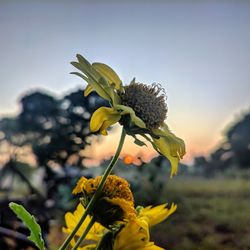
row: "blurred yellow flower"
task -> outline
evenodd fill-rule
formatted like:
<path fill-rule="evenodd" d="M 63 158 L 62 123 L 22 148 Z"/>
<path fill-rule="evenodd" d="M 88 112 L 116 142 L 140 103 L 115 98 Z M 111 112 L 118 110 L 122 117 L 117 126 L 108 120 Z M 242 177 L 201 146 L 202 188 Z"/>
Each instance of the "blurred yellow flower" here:
<path fill-rule="evenodd" d="M 155 207 L 149 206 L 144 208 L 140 207 L 138 211 L 137 217 L 131 219 L 121 224 L 121 229 L 113 234 L 114 239 L 110 242 L 114 250 L 159 250 L 164 249 L 157 246 L 152 242 L 150 240 L 149 227 L 153 226 L 163 221 L 170 215 L 175 212 L 177 206 L 173 204 L 171 206 L 169 209 L 166 207 L 166 203 Z M 95 222 L 89 233 L 87 235 L 86 240 L 91 240 L 95 243 L 82 247 L 77 248 L 80 250 L 94 249 L 101 239 L 109 230 L 104 227 L 97 222 Z M 68 212 L 65 216 L 66 228 L 63 228 L 63 231 L 68 234 L 72 231 L 75 226 L 80 219 L 85 210 L 85 209 L 80 203 L 76 210 L 72 213 Z M 89 223 L 91 217 L 89 215 L 77 233 L 77 236 L 80 236 Z M 71 241 L 72 247 L 75 243 L 75 239 Z"/>
<path fill-rule="evenodd" d="M 83 73 L 72 72 L 85 80 L 88 84 L 84 93 L 85 96 L 89 95 L 92 91 L 96 91 L 101 97 L 109 101 L 111 107 L 101 107 L 94 112 L 91 118 L 90 125 L 90 129 L 93 133 L 99 131 L 102 135 L 107 135 L 107 129 L 112 125 L 118 122 L 125 127 L 126 133 L 134 137 L 135 143 L 141 146 L 146 144 L 135 136 L 140 135 L 150 142 L 156 150 L 170 161 L 172 167 L 171 176 L 177 173 L 178 164 L 180 159 L 185 155 L 185 145 L 183 140 L 171 133 L 164 121 L 166 119 L 167 109 L 164 90 L 158 85 L 147 86 L 141 83 L 136 83 L 134 78 L 128 86 L 123 86 L 119 77 L 112 68 L 102 63 L 96 63 L 90 64 L 85 58 L 78 54 L 77 57 L 78 61 L 71 64 Z"/>

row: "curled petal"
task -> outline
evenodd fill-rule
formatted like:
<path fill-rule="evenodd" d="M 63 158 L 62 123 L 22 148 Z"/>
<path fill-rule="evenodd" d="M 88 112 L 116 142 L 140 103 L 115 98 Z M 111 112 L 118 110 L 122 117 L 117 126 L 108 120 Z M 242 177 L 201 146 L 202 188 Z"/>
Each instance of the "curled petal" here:
<path fill-rule="evenodd" d="M 179 159 L 180 158 L 176 156 L 172 156 L 170 152 L 170 147 L 169 143 L 165 140 L 166 139 L 162 137 L 159 139 L 153 139 L 155 145 L 160 153 L 164 155 L 170 162 L 172 168 L 171 171 L 171 177 L 175 174 L 177 174 Z"/>
<path fill-rule="evenodd" d="M 100 131 L 102 135 L 107 135 L 107 128 L 119 121 L 121 117 L 120 113 L 116 111 L 112 108 L 105 107 L 101 107 L 95 111 L 92 116 L 90 122 L 90 129 L 93 133 L 94 132 Z"/>
<path fill-rule="evenodd" d="M 86 97 L 92 92 L 96 90 L 92 87 L 92 85 L 91 84 L 88 84 L 84 91 L 84 96 Z"/>
<path fill-rule="evenodd" d="M 155 145 L 160 153 L 164 155 L 170 162 L 172 168 L 171 171 L 171 177 L 176 174 L 177 174 L 180 157 L 177 150 L 175 151 L 173 150 L 177 148 L 176 145 L 176 141 L 174 140 L 168 140 L 164 137 L 160 137 L 159 139 L 153 139 Z"/>
<path fill-rule="evenodd" d="M 160 129 L 156 130 L 155 134 L 161 137 L 164 137 L 166 141 L 170 144 L 170 152 L 172 156 L 175 156 L 179 158 L 180 159 L 182 159 L 186 152 L 185 148 L 185 144 L 183 140 L 180 138 L 174 135 L 169 129 L 167 125 L 167 124 L 164 123 L 161 131 Z"/>
<path fill-rule="evenodd" d="M 164 124 L 161 129 L 156 129 L 152 132 L 156 135 L 160 137 L 159 139 L 153 138 L 153 142 L 155 145 L 158 151 L 162 154 L 170 161 L 172 169 L 171 172 L 171 177 L 176 174 L 177 174 L 179 160 L 182 159 L 186 152 L 185 149 L 185 145 L 184 141 L 176 136 L 171 132 L 166 124 Z"/>
<path fill-rule="evenodd" d="M 134 110 L 130 107 L 123 105 L 116 105 L 115 108 L 118 109 L 122 110 L 123 112 L 121 113 L 122 115 L 129 114 L 132 121 L 135 125 L 141 128 L 146 128 L 146 126 L 143 120 L 137 116 L 136 115 Z"/>
<path fill-rule="evenodd" d="M 114 84 L 115 88 L 115 89 L 120 90 L 121 88 L 121 81 L 119 77 L 113 69 L 107 65 L 102 63 L 96 63 L 98 62 L 92 64 L 92 65 L 102 76 L 106 78 L 106 79 L 110 85 Z"/>

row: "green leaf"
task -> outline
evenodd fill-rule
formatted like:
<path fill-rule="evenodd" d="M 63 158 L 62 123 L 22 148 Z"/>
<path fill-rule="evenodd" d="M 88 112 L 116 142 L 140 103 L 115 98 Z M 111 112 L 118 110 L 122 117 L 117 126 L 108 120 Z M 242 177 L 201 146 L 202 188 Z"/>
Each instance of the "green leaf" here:
<path fill-rule="evenodd" d="M 150 142 L 153 148 L 159 153 L 160 153 L 157 147 L 154 142 L 154 141 L 151 140 L 151 138 L 144 134 L 141 134 L 142 138 L 143 137 Z"/>
<path fill-rule="evenodd" d="M 134 135 L 133 138 L 134 136 L 134 143 L 139 146 L 147 146 L 147 144 L 141 140 L 139 139 Z"/>
<path fill-rule="evenodd" d="M 13 212 L 17 215 L 17 217 L 23 221 L 23 222 L 31 232 L 30 236 L 27 238 L 30 240 L 41 250 L 45 250 L 45 247 L 43 237 L 42 239 L 41 229 L 40 225 L 36 222 L 35 217 L 28 212 L 23 206 L 13 202 L 12 201 L 9 205 L 9 206 Z"/>
<path fill-rule="evenodd" d="M 112 250 L 113 248 L 112 244 L 113 240 L 113 232 L 110 231 L 106 233 L 99 242 L 97 247 L 94 249 L 98 250 L 102 250 L 103 249 L 108 250 Z"/>

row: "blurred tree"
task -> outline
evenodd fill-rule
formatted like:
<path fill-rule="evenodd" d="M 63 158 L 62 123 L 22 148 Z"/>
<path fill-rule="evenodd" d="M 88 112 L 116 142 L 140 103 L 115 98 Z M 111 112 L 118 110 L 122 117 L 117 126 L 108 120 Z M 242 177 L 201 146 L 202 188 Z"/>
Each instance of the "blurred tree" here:
<path fill-rule="evenodd" d="M 4 166 L 0 171 L 0 179 L 5 180 L 9 179 L 14 180 L 16 176 L 28 187 L 30 195 L 25 194 L 19 201 L 19 203 L 26 204 L 26 208 L 33 213 L 37 217 L 44 232 L 48 232 L 49 219 L 57 217 L 74 204 L 71 193 L 72 187 L 82 173 L 83 161 L 84 157 L 81 151 L 89 144 L 88 139 L 92 134 L 89 129 L 89 124 L 91 115 L 98 107 L 107 105 L 108 103 L 94 93 L 85 98 L 83 95 L 83 90 L 78 90 L 64 96 L 60 99 L 44 92 L 37 91 L 26 94 L 20 99 L 21 109 L 20 113 L 15 117 L 10 118 L 5 117 L 0 120 L 0 143 L 5 147 L 9 144 L 8 159 Z M 9 199 L 8 195 L 13 191 L 13 181 L 9 182 L 8 187 L 4 186 L 4 182 L 0 180 L 0 190 L 5 191 L 7 195 L 0 202 L 0 236 L 15 238 L 15 243 L 17 247 L 12 249 L 20 249 L 21 244 L 27 244 L 19 229 L 18 229 L 20 237 L 15 234 L 17 220 L 15 216 L 11 221 L 10 217 L 1 216 L 3 214 L 11 213 L 8 207 Z M 44 169 L 44 190 L 41 191 L 37 185 L 31 182 L 28 173 L 24 173 L 24 169 L 18 158 L 20 149 L 30 145 L 35 156 L 39 167 Z M 55 171 L 54 165 L 58 167 L 61 171 Z M 4 245 L 4 248 L 9 248 Z"/>
<path fill-rule="evenodd" d="M 248 112 L 230 126 L 225 134 L 225 140 L 217 149 L 213 151 L 207 159 L 202 156 L 195 158 L 193 166 L 194 168 L 194 174 L 202 175 L 206 177 L 212 177 L 219 173 L 224 173 L 224 171 L 229 170 L 241 168 L 242 169 L 250 169 L 250 113 Z"/>
<path fill-rule="evenodd" d="M 1 140 L 6 141 L 14 147 L 22 147 L 30 144 L 35 155 L 39 166 L 44 168 L 44 178 L 47 196 L 46 199 L 59 200 L 62 198 L 64 201 L 68 193 L 70 197 L 70 189 L 82 169 L 84 156 L 82 152 L 85 147 L 91 143 L 87 140 L 89 136 L 93 134 L 89 129 L 89 124 L 91 115 L 97 108 L 109 104 L 94 93 L 85 98 L 83 95 L 83 90 L 77 90 L 58 99 L 53 96 L 43 92 L 34 92 L 24 95 L 20 100 L 21 106 L 21 110 L 20 114 L 13 118 L 3 118 L 0 122 Z M 6 163 L 6 167 L 13 165 L 18 157 L 15 150 L 9 161 L 11 164 Z M 63 192 L 64 196 L 60 194 L 59 190 L 64 190 L 63 184 L 68 183 L 68 192 Z M 57 206 L 65 207 L 65 202 L 58 202 Z M 78 167 L 79 171 L 71 167 L 72 165 Z M 36 189 L 30 188 L 31 194 Z M 21 175 L 17 170 L 14 174 Z M 11 171 L 16 169 L 12 167 Z M 55 168 L 61 171 L 55 171 Z M 29 183 L 26 184 L 31 187 Z"/>
<path fill-rule="evenodd" d="M 43 166 L 45 174 L 44 178 L 46 185 L 47 199 L 56 200 L 55 196 L 61 195 L 58 192 L 63 189 L 62 185 L 67 182 L 70 189 L 83 166 L 83 161 L 84 157 L 81 151 L 90 143 L 86 140 L 92 134 L 89 130 L 89 125 L 91 114 L 99 107 L 108 103 L 94 93 L 85 98 L 83 96 L 83 90 L 80 89 L 64 96 L 60 99 L 46 93 L 38 91 L 26 94 L 20 99 L 21 107 L 20 114 L 13 118 L 4 118 L 0 120 L 0 124 L 1 142 L 8 142 L 12 148 L 22 147 L 25 145 L 30 145 L 36 157 L 39 168 Z M 13 166 L 14 162 L 18 159 L 17 150 L 12 150 L 13 151 L 9 161 L 5 166 Z M 68 167 L 73 165 L 79 167 L 79 171 L 76 172 L 76 168 Z M 55 171 L 55 165 L 57 169 L 61 171 Z M 61 207 L 66 205 L 62 202 Z M 15 174 L 21 175 L 16 172 Z M 70 191 L 63 194 L 69 193 Z"/>
<path fill-rule="evenodd" d="M 250 168 L 250 113 L 248 113 L 239 121 L 230 128 L 226 134 L 227 140 L 234 155 L 234 158 L 237 164 L 242 168 Z"/>
<path fill-rule="evenodd" d="M 34 153 L 37 157 L 38 165 L 43 166 L 49 166 L 56 163 L 63 168 L 69 163 L 78 166 L 83 166 L 82 162 L 83 158 L 81 151 L 90 143 L 86 140 L 92 134 L 89 130 L 89 123 L 91 115 L 98 107 L 108 104 L 94 93 L 85 99 L 83 96 L 83 90 L 78 90 L 65 96 L 60 100 L 46 93 L 38 92 L 29 93 L 20 99 L 21 107 L 21 112 L 16 118 L 4 118 L 0 120 L 1 141 L 7 141 L 13 145 L 18 146 L 31 145 Z"/>

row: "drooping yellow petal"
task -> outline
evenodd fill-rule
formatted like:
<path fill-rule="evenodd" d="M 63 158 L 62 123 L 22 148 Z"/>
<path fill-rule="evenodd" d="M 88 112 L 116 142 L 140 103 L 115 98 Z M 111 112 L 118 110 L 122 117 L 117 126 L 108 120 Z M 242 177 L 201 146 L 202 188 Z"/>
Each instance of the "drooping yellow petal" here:
<path fill-rule="evenodd" d="M 148 223 L 149 227 L 153 226 L 160 223 L 166 219 L 169 216 L 176 211 L 177 207 L 177 205 L 173 203 L 169 209 L 165 206 L 168 204 L 163 204 L 154 207 L 150 206 L 140 209 L 140 211 L 138 215 L 138 218 L 144 218 Z"/>
<path fill-rule="evenodd" d="M 177 174 L 178 166 L 180 159 L 182 159 L 186 152 L 185 149 L 185 144 L 183 140 L 177 137 L 169 130 L 167 125 L 165 123 L 162 128 L 163 129 L 156 129 L 152 131 L 156 134 L 156 135 L 160 137 L 159 139 L 153 138 L 153 141 L 155 145 L 159 152 L 165 156 L 170 162 L 172 168 L 171 173 L 171 177 L 176 174 Z"/>
<path fill-rule="evenodd" d="M 185 144 L 183 140 L 180 138 L 176 136 L 171 132 L 166 123 L 164 123 L 161 129 L 158 129 L 154 130 L 155 134 L 165 138 L 165 139 L 170 145 L 170 152 L 172 156 L 175 156 L 180 158 L 178 159 L 182 159 L 186 152 L 185 148 Z"/>
<path fill-rule="evenodd" d="M 177 174 L 179 161 L 179 157 L 173 156 L 171 155 L 170 151 L 170 147 L 165 138 L 161 137 L 160 139 L 153 139 L 155 145 L 158 149 L 158 151 L 162 154 L 170 161 L 171 167 L 171 177 Z"/>
<path fill-rule="evenodd" d="M 92 116 L 90 122 L 90 129 L 93 133 L 94 132 L 100 131 L 103 135 L 107 135 L 107 128 L 112 125 L 119 121 L 121 117 L 120 113 L 115 110 L 112 108 L 105 107 L 101 107 L 95 111 Z"/>
<path fill-rule="evenodd" d="M 150 242 L 148 223 L 144 220 L 144 219 L 141 218 L 133 220 L 128 221 L 128 222 L 117 235 L 115 239 L 113 249 L 116 250 L 164 250 L 164 249 L 157 246 L 152 242 Z"/>
<path fill-rule="evenodd" d="M 134 124 L 141 128 L 146 128 L 146 125 L 142 119 L 137 116 L 136 115 L 134 110 L 130 107 L 123 105 L 116 105 L 115 108 L 119 110 L 122 110 L 122 115 L 129 114 L 131 119 Z"/>
<path fill-rule="evenodd" d="M 115 85 L 115 89 L 120 90 L 121 88 L 121 81 L 119 77 L 116 73 L 112 68 L 105 64 L 96 62 L 97 63 L 93 63 L 92 65 L 96 70 L 97 71 L 104 77 L 105 77 L 110 85 L 113 84 Z"/>
<path fill-rule="evenodd" d="M 102 125 L 100 129 L 100 133 L 103 135 L 107 135 L 108 133 L 107 134 L 107 129 L 112 125 L 119 121 L 120 119 L 120 117 L 118 116 L 114 116 L 109 120 L 105 120 Z"/>

